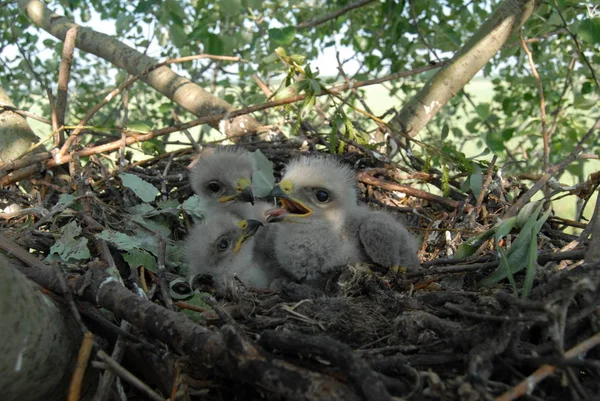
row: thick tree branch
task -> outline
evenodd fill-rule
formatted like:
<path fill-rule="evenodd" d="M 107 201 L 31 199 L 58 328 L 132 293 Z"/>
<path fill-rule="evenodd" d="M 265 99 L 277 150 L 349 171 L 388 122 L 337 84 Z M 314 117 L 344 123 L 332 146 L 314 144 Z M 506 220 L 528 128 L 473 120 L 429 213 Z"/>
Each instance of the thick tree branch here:
<path fill-rule="evenodd" d="M 454 97 L 498 51 L 507 41 L 511 34 L 519 29 L 531 15 L 538 5 L 538 0 L 504 0 L 496 10 L 465 45 L 457 52 L 450 63 L 443 68 L 426 83 L 419 93 L 406 104 L 391 121 L 392 126 L 398 131 L 411 137 L 416 136 L 420 131 L 450 99 Z"/>
<path fill-rule="evenodd" d="M 86 27 L 81 27 L 64 17 L 54 13 L 38 0 L 20 0 L 19 5 L 35 25 L 43 29 L 63 42 L 67 31 L 74 27 L 79 27 L 75 44 L 78 49 L 94 54 L 133 75 L 137 75 L 152 67 L 157 61 L 124 44 L 113 37 L 95 31 Z M 167 67 L 162 67 L 152 71 L 141 79 L 176 103 L 199 117 L 231 111 L 232 107 L 229 103 L 205 91 L 199 86 L 187 79 L 180 76 Z M 250 116 L 244 115 L 230 121 L 226 118 L 212 125 L 229 137 L 242 136 L 249 133 L 254 133 L 261 124 Z"/>

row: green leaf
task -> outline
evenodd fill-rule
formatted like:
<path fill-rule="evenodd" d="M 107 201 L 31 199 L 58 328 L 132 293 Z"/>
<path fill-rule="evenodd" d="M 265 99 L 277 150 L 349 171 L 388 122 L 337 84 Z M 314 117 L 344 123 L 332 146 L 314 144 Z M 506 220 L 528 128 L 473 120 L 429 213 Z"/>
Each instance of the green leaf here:
<path fill-rule="evenodd" d="M 150 202 L 154 200 L 160 191 L 155 187 L 151 184 L 147 182 L 135 175 L 126 173 L 118 174 L 122 181 L 124 186 L 132 190 L 142 201 L 146 202 Z"/>
<path fill-rule="evenodd" d="M 75 238 L 81 234 L 82 229 L 78 226 L 76 221 L 72 221 L 60 229 L 61 234 L 54 244 L 51 248 L 47 260 L 51 260 L 51 255 L 56 254 L 63 262 L 70 262 L 90 259 L 91 255 L 87 246 L 88 241 L 85 237 L 79 238 Z"/>
<path fill-rule="evenodd" d="M 101 233 L 95 234 L 96 238 L 107 241 L 111 243 L 120 249 L 127 251 L 131 251 L 143 248 L 144 242 L 141 238 L 133 237 L 121 232 L 113 230 L 103 230 Z"/>
<path fill-rule="evenodd" d="M 472 163 L 473 165 L 474 172 L 470 175 L 469 180 L 470 188 L 475 198 L 477 200 L 482 190 L 483 182 L 483 178 L 482 171 L 480 167 L 477 163 Z"/>
<path fill-rule="evenodd" d="M 495 131 L 490 132 L 485 136 L 487 146 L 494 152 L 505 152 L 505 147 L 504 143 L 505 141 L 502 135 L 502 133 L 495 130 Z"/>
<path fill-rule="evenodd" d="M 220 36 L 212 33 L 205 34 L 204 49 L 205 53 L 216 55 L 220 55 L 224 54 L 225 45 L 223 41 Z"/>
<path fill-rule="evenodd" d="M 174 23 L 169 26 L 169 36 L 172 42 L 179 50 L 188 44 L 187 36 L 182 26 Z"/>
<path fill-rule="evenodd" d="M 502 237 L 503 237 L 509 234 L 515 226 L 517 222 L 517 218 L 516 217 L 512 217 L 503 221 L 497 226 L 495 236 L 495 241 L 497 245 L 499 241 Z"/>
<path fill-rule="evenodd" d="M 292 26 L 288 27 L 280 28 L 272 28 L 268 30 L 269 37 L 272 43 L 276 45 L 285 46 L 289 46 L 293 41 L 295 37 L 296 32 L 296 28 Z"/>
<path fill-rule="evenodd" d="M 537 218 L 544 202 L 534 203 L 538 205 L 533 212 L 525 211 L 521 218 L 517 217 L 516 225 L 524 218 L 527 217 L 527 221 L 523 226 L 518 236 L 512 245 L 508 252 L 508 263 L 510 270 L 513 274 L 521 270 L 527 266 L 528 262 L 528 256 L 530 252 L 530 243 L 532 237 L 536 237 L 539 231 L 538 224 L 541 229 L 541 225 L 547 219 L 548 213 L 544 214 L 538 222 Z M 506 270 L 499 267 L 481 282 L 484 285 L 491 285 L 507 277 Z"/>
<path fill-rule="evenodd" d="M 448 136 L 450 130 L 448 124 L 444 124 L 443 128 L 442 126 L 441 136 L 441 140 L 444 141 Z"/>
<path fill-rule="evenodd" d="M 517 294 L 518 292 L 516 282 L 510 268 L 506 251 L 502 248 L 498 248 L 499 257 L 499 269 L 505 272 L 514 293 Z"/>
<path fill-rule="evenodd" d="M 116 19 L 115 28 L 117 35 L 121 35 L 125 32 L 128 31 L 130 26 L 134 19 L 133 15 L 121 13 Z"/>
<path fill-rule="evenodd" d="M 591 45 L 596 45 L 594 44 L 600 43 L 600 18 L 587 18 L 581 21 L 580 21 L 576 29 L 576 33 L 581 37 L 581 39 Z"/>
<path fill-rule="evenodd" d="M 155 234 L 160 234 L 163 238 L 167 238 L 171 234 L 171 230 L 166 224 L 162 224 L 152 219 L 147 218 L 140 215 L 131 215 L 131 221 L 136 223 L 150 231 Z"/>
<path fill-rule="evenodd" d="M 206 205 L 204 201 L 199 197 L 197 195 L 193 195 L 187 199 L 182 203 L 180 207 L 188 213 L 188 214 L 193 215 L 199 218 L 202 218 L 204 213 L 206 210 Z"/>
<path fill-rule="evenodd" d="M 213 310 L 203 299 L 211 294 L 201 293 L 196 293 L 189 299 L 185 302 L 195 306 L 201 307 L 208 310 Z M 194 311 L 187 309 L 183 309 L 182 312 L 184 314 L 193 321 L 200 322 L 204 320 L 200 312 Z"/>
<path fill-rule="evenodd" d="M 453 258 L 458 259 L 470 256 L 486 241 L 494 235 L 496 227 L 494 227 L 468 240 L 463 242 L 458 248 L 453 257 Z"/>
<path fill-rule="evenodd" d="M 273 96 L 273 100 L 279 100 L 299 95 L 299 94 L 309 86 L 310 82 L 309 80 L 301 80 L 290 85 L 280 90 Z"/>
<path fill-rule="evenodd" d="M 152 123 L 147 121 L 131 121 L 127 123 L 126 129 L 132 131 L 143 133 L 149 133 L 152 129 Z"/>
<path fill-rule="evenodd" d="M 77 198 L 74 195 L 70 194 L 61 194 L 58 201 L 57 205 L 68 207 L 69 206 L 74 202 L 75 202 Z"/>
<path fill-rule="evenodd" d="M 156 155 L 164 154 L 166 151 L 164 144 L 158 138 L 154 138 L 154 139 L 144 141 L 141 145 L 142 150 L 145 154 Z"/>
<path fill-rule="evenodd" d="M 137 268 L 143 266 L 147 269 L 157 274 L 157 263 L 156 259 L 153 255 L 146 251 L 141 249 L 133 249 L 122 255 L 125 261 L 133 268 Z"/>
<path fill-rule="evenodd" d="M 274 186 L 273 163 L 267 158 L 264 155 L 259 149 L 251 153 L 254 161 L 254 171 L 252 177 L 252 189 L 256 197 L 266 197 L 270 192 Z"/>
<path fill-rule="evenodd" d="M 484 103 L 485 104 L 480 104 L 475 107 L 475 110 L 480 118 L 484 121 L 487 120 L 490 114 L 490 104 Z"/>
<path fill-rule="evenodd" d="M 184 10 L 180 4 L 180 2 L 173 0 L 165 0 L 165 4 L 166 8 L 169 12 L 170 13 L 182 19 L 184 19 L 188 16 Z M 139 2 L 142 3 L 152 3 L 149 1 L 145 1 L 143 2 Z"/>

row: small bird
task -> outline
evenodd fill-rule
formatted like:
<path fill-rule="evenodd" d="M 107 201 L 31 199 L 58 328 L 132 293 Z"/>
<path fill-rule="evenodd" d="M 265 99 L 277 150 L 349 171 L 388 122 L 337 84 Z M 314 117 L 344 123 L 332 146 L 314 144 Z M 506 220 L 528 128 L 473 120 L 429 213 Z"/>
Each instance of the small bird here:
<path fill-rule="evenodd" d="M 392 270 L 401 269 L 413 270 L 419 267 L 416 241 L 403 225 L 387 212 L 371 210 L 368 206 L 357 204 L 357 190 L 355 176 L 352 170 L 331 157 L 301 157 L 289 164 L 280 183 L 271 190 L 271 196 L 281 199 L 282 207 L 269 212 L 268 222 L 279 222 L 279 231 L 273 240 L 274 255 L 281 269 L 298 281 L 315 279 L 339 266 L 359 262 L 375 263 Z"/>
<path fill-rule="evenodd" d="M 190 184 L 195 192 L 206 204 L 208 214 L 219 210 L 231 212 L 242 218 L 252 218 L 266 223 L 265 211 L 273 206 L 267 202 L 256 201 L 252 189 L 252 177 L 254 170 L 254 163 L 248 151 L 241 148 L 221 147 L 216 149 L 207 149 L 197 163 L 190 172 Z"/>
<path fill-rule="evenodd" d="M 263 225 L 261 221 L 250 219 L 241 219 L 233 213 L 218 211 L 197 222 L 188 235 L 185 244 L 185 255 L 189 264 L 188 277 L 192 278 L 199 274 L 210 274 L 218 292 L 224 292 L 238 281 L 249 287 L 262 288 L 268 288 L 272 281 L 279 275 L 278 271 L 262 261 L 260 255 L 256 253 L 254 236 Z"/>

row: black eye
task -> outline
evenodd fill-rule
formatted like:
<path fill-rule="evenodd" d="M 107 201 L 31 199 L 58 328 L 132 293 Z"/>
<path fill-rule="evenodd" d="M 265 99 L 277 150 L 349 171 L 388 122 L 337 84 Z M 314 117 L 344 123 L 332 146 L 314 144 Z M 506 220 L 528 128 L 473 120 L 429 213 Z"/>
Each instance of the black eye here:
<path fill-rule="evenodd" d="M 217 249 L 220 251 L 224 251 L 228 249 L 230 245 L 230 240 L 227 238 L 222 238 L 218 240 L 217 245 Z"/>
<path fill-rule="evenodd" d="M 219 182 L 215 181 L 212 181 L 208 183 L 207 188 L 214 193 L 216 193 L 220 191 L 221 190 L 221 186 Z"/>
<path fill-rule="evenodd" d="M 316 191 L 316 198 L 318 201 L 323 203 L 328 201 L 329 199 L 329 193 L 325 190 L 321 189 Z"/>

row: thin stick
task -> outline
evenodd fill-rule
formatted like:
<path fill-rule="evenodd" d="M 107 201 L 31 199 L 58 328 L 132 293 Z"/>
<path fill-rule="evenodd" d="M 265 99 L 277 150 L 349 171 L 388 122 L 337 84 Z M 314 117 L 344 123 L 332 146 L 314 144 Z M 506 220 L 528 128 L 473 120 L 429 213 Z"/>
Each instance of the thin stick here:
<path fill-rule="evenodd" d="M 557 370 L 557 366 L 543 365 L 532 374 L 522 381 L 517 385 L 500 396 L 496 398 L 496 401 L 509 401 L 514 400 L 526 394 L 530 394 L 536 385 Z M 580 343 L 565 353 L 565 359 L 578 357 L 600 344 L 600 333 L 596 333 L 595 335 Z"/>
<path fill-rule="evenodd" d="M 521 45 L 527 55 L 532 74 L 536 81 L 540 104 L 541 121 L 543 140 L 543 150 L 544 154 L 543 161 L 544 171 L 546 171 L 549 165 L 549 138 L 547 126 L 545 99 L 543 91 L 543 85 L 534 63 L 533 56 L 524 40 L 524 39 L 521 33 L 519 37 Z"/>
<path fill-rule="evenodd" d="M 552 176 L 564 170 L 572 161 L 576 159 L 578 154 L 583 150 L 583 144 L 593 135 L 596 130 L 600 129 L 600 119 L 599 117 L 587 133 L 583 136 L 569 156 L 568 156 L 559 163 L 549 167 L 544 175 L 524 194 L 511 206 L 505 216 L 506 219 L 517 214 L 520 209 L 548 182 Z"/>
<path fill-rule="evenodd" d="M 93 334 L 89 331 L 84 333 L 83 339 L 78 356 L 76 367 L 69 386 L 68 401 L 79 401 L 81 396 L 81 389 L 83 380 L 94 343 Z"/>
<path fill-rule="evenodd" d="M 61 147 L 64 141 L 64 134 L 63 127 L 65 123 L 65 117 L 67 105 L 68 88 L 68 84 L 70 77 L 70 73 L 73 60 L 73 55 L 78 28 L 74 27 L 67 31 L 65 38 L 62 54 L 62 60 L 59 69 L 58 86 L 55 105 L 56 113 L 57 129 L 54 133 L 54 147 Z"/>
<path fill-rule="evenodd" d="M 65 143 L 61 148 L 59 152 L 60 156 L 64 155 L 72 144 L 77 136 L 79 135 L 93 115 L 97 112 L 120 92 L 127 88 L 142 77 L 158 68 L 175 63 L 180 63 L 199 59 L 208 58 L 215 60 L 240 61 L 245 61 L 238 57 L 222 56 L 216 56 L 208 54 L 196 55 L 166 60 L 150 67 L 138 75 L 132 76 L 112 91 L 100 102 L 90 109 L 80 121 Z"/>
<path fill-rule="evenodd" d="M 100 359 L 107 364 L 107 367 L 111 370 L 118 376 L 122 379 L 126 381 L 141 391 L 148 396 L 153 400 L 160 401 L 164 401 L 166 400 L 130 372 L 118 363 L 112 358 L 102 350 L 99 350 L 96 355 Z"/>
<path fill-rule="evenodd" d="M 197 126 L 197 125 L 215 123 L 226 119 L 230 119 L 255 112 L 301 101 L 305 99 L 306 95 L 298 95 L 292 97 L 243 108 L 231 111 L 202 117 L 177 126 L 165 128 L 145 134 L 132 133 L 126 137 L 126 145 L 146 141 L 157 137 Z M 434 65 L 426 66 L 409 71 L 401 72 L 384 77 L 360 82 L 355 81 L 334 86 L 330 89 L 322 92 L 319 96 L 342 92 L 353 87 L 360 87 L 372 85 L 402 77 L 414 75 L 444 66 L 445 62 Z M 44 168 L 50 168 L 70 162 L 73 157 L 83 157 L 115 150 L 121 146 L 121 139 L 116 141 L 94 147 L 87 148 L 74 153 L 61 155 L 61 153 L 46 161 Z M 32 175 L 38 169 L 34 169 L 27 174 L 16 171 L 9 176 L 5 176 L 0 179 L 0 187 L 9 185 Z M 71 139 L 76 130 L 72 133 L 61 150 L 68 146 Z M 25 167 L 36 162 L 26 163 L 21 161 L 20 166 Z M 110 93 L 107 98 L 113 96 L 117 90 Z"/>
<path fill-rule="evenodd" d="M 296 24 L 296 29 L 303 29 L 312 28 L 330 20 L 334 19 L 350 10 L 364 6 L 370 3 L 374 2 L 374 0 L 361 0 L 356 2 L 348 4 L 345 6 L 333 12 L 326 14 L 321 17 L 317 18 L 313 20 L 303 22 L 297 25 Z"/>

